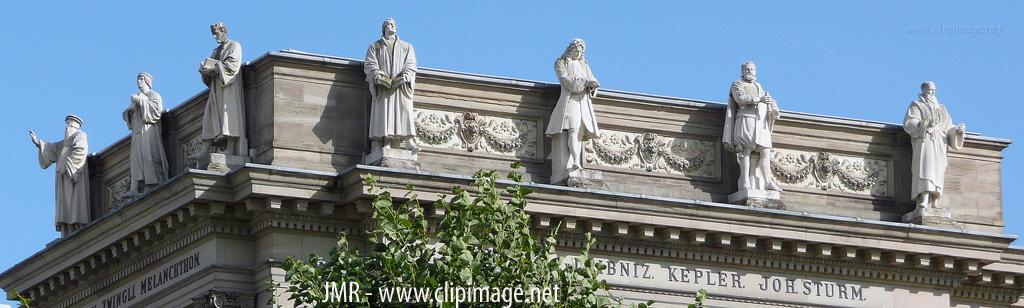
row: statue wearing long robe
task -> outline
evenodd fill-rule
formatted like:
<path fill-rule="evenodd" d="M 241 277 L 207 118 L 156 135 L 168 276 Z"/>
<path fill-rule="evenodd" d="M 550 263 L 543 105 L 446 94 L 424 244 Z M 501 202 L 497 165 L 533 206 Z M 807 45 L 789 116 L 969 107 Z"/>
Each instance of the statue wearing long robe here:
<path fill-rule="evenodd" d="M 400 40 L 396 34 L 392 43 L 385 36 L 371 44 L 367 51 L 364 67 L 365 73 L 372 99 L 370 110 L 369 138 L 374 140 L 409 139 L 416 136 L 413 111 L 413 95 L 417 70 L 415 53 L 412 45 L 405 41 Z M 382 78 L 389 80 L 404 79 L 405 83 L 395 88 L 384 87 L 376 83 L 377 78 Z"/>
<path fill-rule="evenodd" d="M 580 136 L 583 141 L 598 137 L 599 132 L 591 98 L 597 95 L 597 89 L 587 89 L 587 81 L 597 81 L 585 60 L 576 60 L 562 57 L 555 61 L 555 69 L 561 88 L 560 96 L 550 118 L 545 134 L 549 136 L 559 134 L 568 129 L 582 128 Z"/>
<path fill-rule="evenodd" d="M 144 92 L 136 93 L 132 97 L 130 106 L 124 111 L 123 117 L 131 131 L 130 171 L 130 192 L 134 194 L 140 192 L 139 188 L 146 186 L 159 184 L 168 178 L 167 170 L 168 168 L 162 140 L 161 127 L 160 123 L 162 112 L 162 98 L 157 92 L 149 90 Z"/>
<path fill-rule="evenodd" d="M 229 40 L 215 49 L 209 59 L 212 59 L 211 72 L 203 75 L 203 81 L 209 88 L 207 102 L 203 116 L 201 139 L 218 141 L 226 137 L 238 138 L 238 154 L 245 155 L 248 148 L 246 140 L 243 95 L 243 88 L 241 75 L 242 57 L 241 45 L 237 41 Z"/>
<path fill-rule="evenodd" d="M 958 150 L 963 146 L 964 138 L 964 132 L 953 125 L 947 109 L 935 99 L 922 95 L 909 106 L 903 122 L 904 130 L 912 137 L 913 154 L 911 167 L 912 171 L 912 197 L 916 198 L 923 192 L 929 192 L 935 194 L 937 198 L 943 192 L 944 178 L 944 173 L 947 166 L 947 153 L 949 145 Z"/>
<path fill-rule="evenodd" d="M 70 230 L 67 226 L 71 225 L 88 223 L 90 218 L 88 166 L 87 164 L 88 148 L 87 136 L 85 132 L 78 131 L 65 138 L 63 141 L 50 143 L 43 141 L 39 141 L 38 156 L 40 167 L 45 169 L 56 162 L 55 197 L 56 208 L 55 219 L 56 230 L 63 232 Z"/>

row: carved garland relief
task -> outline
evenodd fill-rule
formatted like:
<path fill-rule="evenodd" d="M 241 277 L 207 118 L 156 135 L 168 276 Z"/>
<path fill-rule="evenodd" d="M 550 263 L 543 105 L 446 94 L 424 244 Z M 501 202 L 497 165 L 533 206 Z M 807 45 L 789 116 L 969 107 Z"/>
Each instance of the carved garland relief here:
<path fill-rule="evenodd" d="M 675 174 L 697 177 L 718 178 L 718 174 L 715 162 L 717 155 L 717 147 L 715 141 L 698 140 L 661 136 L 653 132 L 637 133 L 602 130 L 600 136 L 586 143 L 584 157 L 587 163 L 602 166 Z"/>
<path fill-rule="evenodd" d="M 111 183 L 107 190 L 109 200 L 108 211 L 119 208 L 129 201 L 131 197 L 129 194 L 130 190 L 130 177 L 126 175 L 119 179 Z"/>
<path fill-rule="evenodd" d="M 182 152 L 181 156 L 180 156 L 184 163 L 181 167 L 183 171 L 187 171 L 190 168 L 195 168 L 198 162 L 197 158 L 191 158 L 200 152 L 202 147 L 202 141 L 199 135 L 194 136 L 194 137 L 183 142 L 180 147 Z"/>
<path fill-rule="evenodd" d="M 889 162 L 885 160 L 837 155 L 827 152 L 820 152 L 816 153 L 808 152 L 776 149 L 772 162 L 772 174 L 780 184 L 831 191 L 839 191 L 872 196 L 891 197 L 891 190 L 889 186 L 890 173 Z"/>
<path fill-rule="evenodd" d="M 479 151 L 498 155 L 528 158 L 540 158 L 537 143 L 537 122 L 520 119 L 514 119 L 480 115 L 473 112 L 456 112 L 421 109 L 417 109 L 415 118 L 416 134 L 416 140 L 421 146 L 444 149 L 462 149 L 470 152 Z"/>

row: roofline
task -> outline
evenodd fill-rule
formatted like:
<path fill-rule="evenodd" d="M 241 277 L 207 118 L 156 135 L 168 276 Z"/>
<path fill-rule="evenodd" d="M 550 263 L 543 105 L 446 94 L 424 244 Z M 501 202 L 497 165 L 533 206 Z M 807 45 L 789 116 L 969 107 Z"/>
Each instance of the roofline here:
<path fill-rule="evenodd" d="M 418 71 L 427 75 L 505 85 L 544 89 L 558 87 L 557 83 L 490 75 L 420 67 Z M 615 98 L 621 98 L 645 100 L 668 104 L 716 109 L 726 109 L 726 103 L 709 100 L 676 97 L 611 89 L 601 89 L 601 96 L 609 96 Z M 880 121 L 850 118 L 794 111 L 783 111 L 783 116 L 800 119 L 880 129 L 902 130 L 902 124 Z M 340 65 L 362 66 L 363 61 L 358 59 L 313 53 L 289 49 L 280 51 L 267 53 L 252 61 L 253 63 L 264 61 L 272 57 L 279 57 L 310 61 L 318 61 Z M 968 132 L 966 138 L 974 140 L 1002 143 L 1008 145 L 1012 143 L 1011 139 L 995 137 L 988 137 L 975 132 Z"/>

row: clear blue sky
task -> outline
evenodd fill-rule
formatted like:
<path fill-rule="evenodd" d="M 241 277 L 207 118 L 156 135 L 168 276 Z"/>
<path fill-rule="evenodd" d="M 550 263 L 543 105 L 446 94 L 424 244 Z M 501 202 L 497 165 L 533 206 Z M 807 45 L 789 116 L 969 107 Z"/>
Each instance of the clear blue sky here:
<path fill-rule="evenodd" d="M 0 161 L 6 163 L 0 187 L 6 200 L 0 206 L 1 271 L 36 252 L 59 235 L 53 229 L 53 169 L 40 170 L 26 131 L 33 129 L 45 140 L 60 139 L 65 114 L 74 113 L 84 117 L 92 151 L 98 152 L 128 133 L 120 117 L 140 71 L 150 72 L 169 109 L 204 89 L 195 67 L 215 46 L 207 26 L 218 19 L 229 26 L 230 37 L 242 43 L 247 62 L 269 51 L 291 49 L 362 59 L 366 46 L 378 36 L 382 19 L 393 16 L 398 22 L 400 36 L 414 44 L 422 67 L 554 82 L 551 64 L 574 36 L 587 40 L 587 58 L 605 88 L 724 102 L 729 82 L 737 78 L 739 64 L 747 59 L 758 63 L 759 78 L 786 110 L 897 123 L 923 80 L 936 80 L 941 101 L 948 105 L 955 122 L 966 122 L 969 130 L 988 136 L 1024 140 L 1021 73 L 1024 42 L 1024 2 L 805 2 L 728 2 L 731 6 L 666 2 L 598 1 L 467 1 L 449 2 L 431 1 L 347 4 L 336 1 L 285 2 L 171 1 L 167 4 L 143 4 L 151 1 L 70 2 L 18 1 L 5 4 L 0 14 L 0 57 L 4 63 L 0 83 L 3 102 Z M 1010 145 L 1003 166 L 1004 215 L 1008 234 L 1024 234 L 1021 185 L 1024 159 L 1019 145 Z M 961 33 L 938 33 L 953 29 Z"/>

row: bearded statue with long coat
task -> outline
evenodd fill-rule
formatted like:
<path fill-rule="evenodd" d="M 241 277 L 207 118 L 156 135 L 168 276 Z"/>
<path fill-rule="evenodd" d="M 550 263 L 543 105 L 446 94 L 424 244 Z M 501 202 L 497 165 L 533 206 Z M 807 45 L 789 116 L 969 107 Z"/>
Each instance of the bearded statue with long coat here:
<path fill-rule="evenodd" d="M 944 182 L 944 173 L 948 164 L 947 152 L 949 147 L 959 149 L 963 146 L 965 131 L 965 124 L 953 126 L 950 115 L 944 105 L 940 104 L 935 94 L 936 88 L 933 82 L 929 81 L 922 84 L 920 97 L 911 103 L 906 113 L 903 123 L 904 130 L 910 135 L 912 140 L 913 154 L 911 166 L 912 175 L 911 184 L 912 196 L 921 208 L 936 208 L 937 201 L 943 192 Z"/>
<path fill-rule="evenodd" d="M 65 135 L 63 140 L 55 142 L 46 142 L 38 139 L 34 132 L 30 131 L 31 140 L 38 150 L 38 159 L 40 167 L 44 169 L 56 163 L 55 194 L 55 229 L 65 235 L 76 230 L 90 221 L 89 190 L 89 176 L 87 159 L 89 151 L 87 136 L 81 129 L 83 123 L 82 119 L 74 115 L 68 115 L 65 120 Z"/>

